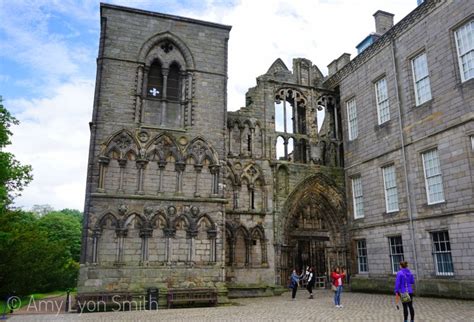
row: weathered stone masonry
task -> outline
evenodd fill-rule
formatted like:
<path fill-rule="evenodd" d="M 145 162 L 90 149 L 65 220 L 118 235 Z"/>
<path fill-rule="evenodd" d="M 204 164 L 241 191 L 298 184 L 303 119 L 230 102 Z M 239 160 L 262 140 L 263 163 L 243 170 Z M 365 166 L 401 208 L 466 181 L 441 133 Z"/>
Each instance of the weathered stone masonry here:
<path fill-rule="evenodd" d="M 227 297 L 274 294 L 278 286 L 285 286 L 291 270 L 313 264 L 320 282 L 324 282 L 333 266 L 345 265 L 351 276 L 352 290 L 391 291 L 393 276 L 393 252 L 409 261 L 417 276 L 418 294 L 445 295 L 468 298 L 473 294 L 473 155 L 473 79 L 461 82 L 453 31 L 472 19 L 472 6 L 467 2 L 426 1 L 395 26 L 390 25 L 393 15 L 380 11 L 374 16 L 385 25 L 377 27 L 377 40 L 351 61 L 348 53 L 329 64 L 329 76 L 324 76 L 309 59 L 295 58 L 291 70 L 278 58 L 246 93 L 246 105 L 236 112 L 227 112 L 226 99 L 228 26 L 106 4 L 101 4 L 101 34 L 90 148 L 81 264 L 78 293 L 108 293 L 133 292 L 143 294 L 152 286 L 163 292 L 173 288 L 217 288 L 222 303 Z M 438 152 L 445 201 L 433 204 L 427 201 L 423 154 L 435 148 Z M 411 61 L 421 53 L 426 53 L 432 99 L 418 106 L 415 97 Z M 443 276 L 436 273 L 433 239 L 439 233 L 448 237 L 454 272 Z M 388 166 L 393 172 L 392 194 L 395 188 L 397 211 L 387 211 L 385 172 Z M 386 89 L 384 122 L 380 125 L 380 92 L 374 93 L 381 79 Z M 356 117 L 358 124 L 358 134 L 348 132 Z M 317 110 L 324 110 L 325 115 L 319 130 Z M 359 178 L 360 185 L 354 192 L 354 178 Z M 394 240 L 402 244 L 393 249 L 391 244 Z M 356 213 L 355 199 L 362 216 Z"/>

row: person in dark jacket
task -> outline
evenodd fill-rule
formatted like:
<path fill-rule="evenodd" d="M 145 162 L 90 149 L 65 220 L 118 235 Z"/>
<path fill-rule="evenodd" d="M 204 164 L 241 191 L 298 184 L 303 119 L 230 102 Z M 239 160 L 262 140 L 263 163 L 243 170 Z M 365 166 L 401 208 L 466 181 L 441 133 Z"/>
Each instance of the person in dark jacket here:
<path fill-rule="evenodd" d="M 407 268 L 408 264 L 405 260 L 400 263 L 400 269 L 396 276 L 395 286 L 394 290 L 396 295 L 400 296 L 402 300 L 404 320 L 406 322 L 408 317 L 408 310 L 410 313 L 411 321 L 414 321 L 415 314 L 413 306 L 413 289 L 412 285 L 414 285 L 414 277 L 410 270 Z M 403 299 L 402 293 L 408 293 L 410 297 L 408 301 Z"/>
<path fill-rule="evenodd" d="M 307 285 L 306 287 L 309 293 L 310 294 L 309 299 L 313 299 L 313 293 L 312 291 L 315 284 L 315 279 L 316 279 L 313 267 L 310 267 L 307 274 L 308 275 L 307 280 Z"/>

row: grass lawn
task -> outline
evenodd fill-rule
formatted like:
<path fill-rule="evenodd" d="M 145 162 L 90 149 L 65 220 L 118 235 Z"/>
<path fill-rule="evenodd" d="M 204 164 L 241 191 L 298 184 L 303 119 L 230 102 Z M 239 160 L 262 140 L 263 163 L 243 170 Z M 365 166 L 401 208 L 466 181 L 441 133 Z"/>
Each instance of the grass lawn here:
<path fill-rule="evenodd" d="M 23 297 L 21 297 L 21 304 L 19 307 L 15 307 L 15 311 L 16 310 L 26 305 L 30 302 L 32 296 L 35 300 L 40 300 L 48 297 L 52 297 L 61 296 L 66 294 L 66 291 L 53 291 L 55 292 L 45 293 L 37 293 L 33 294 Z M 6 303 L 4 300 L 0 300 L 0 315 L 4 315 L 2 314 L 9 308 L 6 308 Z M 76 293 L 75 292 L 74 290 L 71 294 L 72 294 Z"/>

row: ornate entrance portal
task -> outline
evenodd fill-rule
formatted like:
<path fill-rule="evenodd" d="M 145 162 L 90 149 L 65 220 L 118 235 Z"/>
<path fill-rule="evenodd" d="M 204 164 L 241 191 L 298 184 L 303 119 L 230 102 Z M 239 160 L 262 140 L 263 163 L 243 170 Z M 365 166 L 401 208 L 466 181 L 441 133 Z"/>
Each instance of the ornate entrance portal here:
<path fill-rule="evenodd" d="M 332 180 L 321 174 L 317 174 L 301 182 L 289 196 L 283 209 L 284 213 L 280 214 L 281 224 L 280 267 L 280 284 L 285 285 L 293 269 L 301 271 L 308 266 L 313 266 L 318 277 L 327 277 L 334 265 L 346 266 L 346 253 L 347 249 L 344 229 L 346 221 L 344 214 L 344 203 L 343 193 Z"/>

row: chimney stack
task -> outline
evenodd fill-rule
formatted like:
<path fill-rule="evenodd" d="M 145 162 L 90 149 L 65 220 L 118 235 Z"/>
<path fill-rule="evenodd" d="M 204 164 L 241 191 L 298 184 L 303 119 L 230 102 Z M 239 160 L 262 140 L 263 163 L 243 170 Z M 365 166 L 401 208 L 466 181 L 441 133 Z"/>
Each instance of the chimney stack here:
<path fill-rule="evenodd" d="M 376 29 L 376 33 L 380 35 L 384 34 L 387 31 L 393 26 L 393 20 L 394 14 L 389 13 L 381 10 L 379 10 L 374 14 Z"/>

